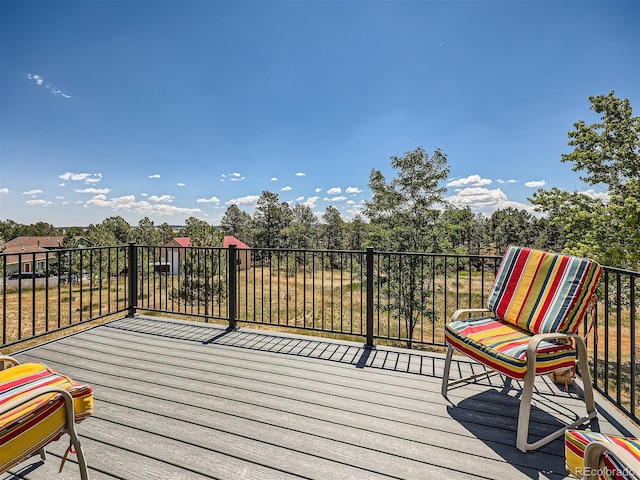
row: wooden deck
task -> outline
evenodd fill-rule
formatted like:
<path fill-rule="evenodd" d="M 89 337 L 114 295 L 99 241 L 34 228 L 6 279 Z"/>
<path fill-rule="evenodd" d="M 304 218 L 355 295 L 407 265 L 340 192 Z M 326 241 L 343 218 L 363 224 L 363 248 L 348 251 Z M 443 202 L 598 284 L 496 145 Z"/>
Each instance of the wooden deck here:
<path fill-rule="evenodd" d="M 450 403 L 439 394 L 443 356 L 391 348 L 364 349 L 361 344 L 243 329 L 229 333 L 219 326 L 144 317 L 126 318 L 18 354 L 20 361 L 41 361 L 95 388 L 95 414 L 78 427 L 93 479 L 344 479 L 396 478 L 401 479 L 512 479 L 565 478 L 562 441 L 558 440 L 537 451 L 523 454 L 514 447 L 519 386 L 505 387 L 498 378 L 450 390 Z M 539 437 L 552 430 L 559 420 L 584 411 L 581 402 L 544 378 L 538 379 L 531 433 Z M 49 446 L 46 463 L 35 457 L 0 477 L 4 480 L 22 478 L 42 480 L 79 478 L 73 454 L 61 474 L 57 472 L 66 443 L 64 439 Z M 626 426 L 625 434 L 637 434 L 630 425 L 622 425 L 604 412 L 595 427 L 608 434 Z M 471 365 L 460 357 L 456 370 L 467 370 Z"/>

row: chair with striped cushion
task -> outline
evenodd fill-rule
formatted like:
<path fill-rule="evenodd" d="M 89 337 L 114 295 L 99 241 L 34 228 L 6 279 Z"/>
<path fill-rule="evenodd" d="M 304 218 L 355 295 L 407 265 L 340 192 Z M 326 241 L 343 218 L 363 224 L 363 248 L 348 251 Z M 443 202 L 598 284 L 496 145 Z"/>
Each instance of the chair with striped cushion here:
<path fill-rule="evenodd" d="M 93 392 L 90 386 L 81 384 L 39 363 L 29 363 L 21 364 L 11 357 L 0 356 L 0 473 L 3 473 L 35 454 L 40 454 L 44 461 L 46 457 L 45 446 L 58 439 L 66 432 L 70 438 L 69 451 L 73 447 L 76 453 L 82 480 L 88 479 L 86 462 L 74 425 L 93 413 Z M 8 368 L 1 369 L 6 364 L 12 365 Z"/>
<path fill-rule="evenodd" d="M 590 480 L 640 480 L 640 439 L 627 437 L 606 435 L 599 433 L 576 430 L 566 430 L 565 435 L 565 458 L 567 471 L 574 477 Z"/>
<path fill-rule="evenodd" d="M 448 346 L 441 393 L 446 397 L 449 387 L 497 372 L 513 379 L 524 381 L 518 421 L 517 446 L 523 452 L 536 449 L 562 435 L 566 428 L 574 428 L 594 418 L 596 414 L 584 340 L 577 332 L 595 299 L 595 291 L 603 268 L 592 260 L 526 248 L 510 246 L 505 252 L 487 300 L 487 308 L 457 310 L 445 328 L 445 339 Z M 534 443 L 528 443 L 529 420 L 535 376 L 574 367 L 577 354 L 583 380 L 587 415 Z M 454 349 L 476 360 L 489 368 L 486 372 L 450 382 L 449 375 Z M 481 318 L 461 318 L 469 314 L 482 314 Z"/>

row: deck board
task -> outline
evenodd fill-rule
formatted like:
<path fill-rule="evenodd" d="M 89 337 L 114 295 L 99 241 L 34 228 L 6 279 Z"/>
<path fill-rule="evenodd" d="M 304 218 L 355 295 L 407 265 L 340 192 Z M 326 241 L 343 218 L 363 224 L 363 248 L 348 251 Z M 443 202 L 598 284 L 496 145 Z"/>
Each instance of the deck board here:
<path fill-rule="evenodd" d="M 22 361 L 41 361 L 95 388 L 95 414 L 78 427 L 93 479 L 304 478 L 325 479 L 356 478 L 443 479 L 496 478 L 565 479 L 562 441 L 557 440 L 535 452 L 521 453 L 514 447 L 518 408 L 518 384 L 506 389 L 499 377 L 452 389 L 448 400 L 440 395 L 442 355 L 390 348 L 364 349 L 361 344 L 246 329 L 229 332 L 216 325 L 134 316 L 28 350 L 17 356 Z M 548 434 L 561 419 L 573 418 L 584 409 L 582 402 L 542 377 L 536 384 L 535 405 L 532 411 L 531 437 Z M 65 445 L 60 441 L 48 448 L 50 458 L 44 463 L 34 457 L 0 479 L 77 478 L 77 465 L 70 462 L 59 476 L 57 470 Z M 475 366 L 460 357 L 451 375 L 462 374 Z M 619 427 L 600 417 L 599 430 L 614 434 Z"/>

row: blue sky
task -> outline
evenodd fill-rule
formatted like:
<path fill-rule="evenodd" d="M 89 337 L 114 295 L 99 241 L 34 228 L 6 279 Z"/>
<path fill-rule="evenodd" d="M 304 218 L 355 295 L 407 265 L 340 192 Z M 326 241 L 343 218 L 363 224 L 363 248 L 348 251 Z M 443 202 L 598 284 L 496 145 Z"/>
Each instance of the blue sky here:
<path fill-rule="evenodd" d="M 191 215 L 216 225 L 232 202 L 250 214 L 264 189 L 278 194 L 280 201 L 308 204 L 319 216 L 332 204 L 349 221 L 371 196 L 367 186 L 371 168 L 381 169 L 389 180 L 394 174 L 389 159 L 421 146 L 430 154 L 437 146 L 446 154 L 451 171 L 446 193 L 450 201 L 488 215 L 502 207 L 531 208 L 527 200 L 539 187 L 605 193 L 584 184 L 559 157 L 570 150 L 567 134 L 578 119 L 595 122 L 588 97 L 615 91 L 618 97 L 629 98 L 637 116 L 640 109 L 640 1 L 250 1 L 166 0 L 62 1 L 0 0 L 0 219 L 28 223 L 43 221 L 61 226 L 94 224 L 118 214 L 134 225 L 145 216 L 157 223 L 181 224 Z"/>

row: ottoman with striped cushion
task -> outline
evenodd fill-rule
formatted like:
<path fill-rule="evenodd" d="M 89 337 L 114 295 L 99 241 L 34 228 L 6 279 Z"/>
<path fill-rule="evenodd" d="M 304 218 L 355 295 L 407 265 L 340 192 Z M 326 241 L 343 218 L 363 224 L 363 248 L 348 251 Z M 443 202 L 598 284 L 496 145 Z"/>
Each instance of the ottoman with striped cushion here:
<path fill-rule="evenodd" d="M 640 476 L 640 439 L 618 436 L 605 435 L 600 433 L 577 430 L 567 430 L 565 434 L 565 459 L 567 471 L 574 477 L 579 478 L 610 480 L 638 480 Z M 589 446 L 589 458 L 585 458 L 587 450 Z"/>
<path fill-rule="evenodd" d="M 40 363 L 26 363 L 15 365 L 0 371 L 0 472 L 4 472 L 36 453 L 43 453 L 43 449 L 47 444 L 60 438 L 65 432 L 69 434 L 74 444 L 77 440 L 74 425 L 93 413 L 93 392 L 91 387 L 77 382 L 70 378 L 55 371 Z M 81 477 L 86 478 L 86 464 L 84 475 L 82 471 L 84 459 L 78 442 L 75 446 L 81 468 Z M 10 357 L 1 357 L 5 361 Z"/>

